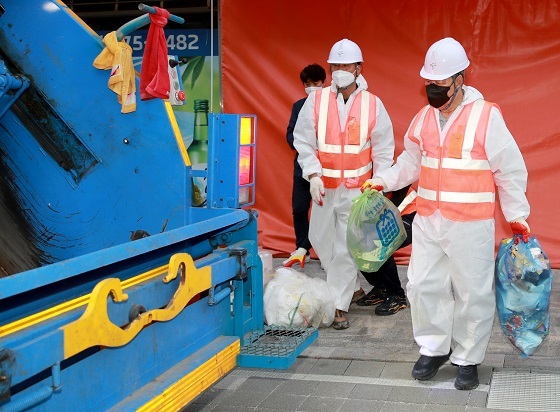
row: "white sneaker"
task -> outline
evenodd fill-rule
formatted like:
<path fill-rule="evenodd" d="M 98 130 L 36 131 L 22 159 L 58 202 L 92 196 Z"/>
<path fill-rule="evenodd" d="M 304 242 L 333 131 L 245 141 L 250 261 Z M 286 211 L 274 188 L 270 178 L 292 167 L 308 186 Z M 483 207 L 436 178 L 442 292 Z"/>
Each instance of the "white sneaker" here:
<path fill-rule="evenodd" d="M 296 250 L 290 254 L 290 257 L 283 261 L 283 265 L 286 267 L 291 267 L 294 263 L 299 263 L 302 268 L 304 267 L 305 263 L 309 262 L 310 261 L 310 257 L 307 253 L 307 249 L 301 247 Z"/>

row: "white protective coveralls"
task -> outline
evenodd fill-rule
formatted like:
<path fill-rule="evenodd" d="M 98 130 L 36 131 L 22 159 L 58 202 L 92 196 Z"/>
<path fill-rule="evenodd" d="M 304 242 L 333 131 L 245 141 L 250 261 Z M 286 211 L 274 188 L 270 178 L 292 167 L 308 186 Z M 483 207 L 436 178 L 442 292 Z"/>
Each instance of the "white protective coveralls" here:
<path fill-rule="evenodd" d="M 361 193 L 360 187 L 348 188 L 342 183 L 337 189 L 326 189 L 322 207 L 313 202 L 310 216 L 309 239 L 327 275 L 327 282 L 335 288 L 339 294 L 336 300 L 336 308 L 347 312 L 354 292 L 360 289 L 358 271 L 346 243 L 346 232 L 352 200 Z M 303 177 L 309 181 L 309 176 L 315 173 L 322 177 L 322 167 L 317 154 L 317 130 L 314 112 L 316 92 L 311 92 L 299 114 L 294 131 L 294 146 L 298 152 L 298 161 L 303 171 Z M 376 124 L 370 135 L 373 173 L 389 168 L 393 164 L 394 148 L 394 139 L 392 123 L 386 110 L 380 99 L 376 97 Z M 367 90 L 367 83 L 363 76 L 359 75 L 356 81 L 358 87 L 345 103 L 341 94 L 336 95 L 341 130 L 345 130 L 348 112 L 359 90 Z M 336 93 L 336 87 L 333 82 L 330 89 Z"/>
<path fill-rule="evenodd" d="M 495 220 L 490 219 L 462 222 L 445 219 L 438 208 L 431 216 L 421 216 L 418 212 L 412 225 L 412 250 L 408 273 L 407 295 L 410 302 L 414 337 L 420 348 L 420 354 L 428 357 L 448 355 L 452 341 L 456 343 L 449 360 L 456 365 L 473 365 L 482 363 L 490 339 L 495 309 L 495 296 L 492 288 L 494 276 Z M 484 149 L 497 187 L 503 214 L 508 222 L 518 218 L 527 218 L 530 210 L 526 196 L 527 172 L 523 158 L 513 137 L 507 128 L 499 109 L 492 107 L 489 118 Z M 408 138 L 410 129 L 405 136 L 404 143 L 405 149 L 392 168 L 377 173 L 376 177 L 383 178 L 389 192 L 398 189 L 418 180 L 421 168 L 421 147 Z M 452 113 L 443 129 L 439 131 L 441 146 L 448 130 L 461 111 L 463 106 L 483 98 L 480 92 L 470 86 L 463 86 L 464 98 L 460 106 Z M 437 108 L 434 113 L 439 116 Z"/>

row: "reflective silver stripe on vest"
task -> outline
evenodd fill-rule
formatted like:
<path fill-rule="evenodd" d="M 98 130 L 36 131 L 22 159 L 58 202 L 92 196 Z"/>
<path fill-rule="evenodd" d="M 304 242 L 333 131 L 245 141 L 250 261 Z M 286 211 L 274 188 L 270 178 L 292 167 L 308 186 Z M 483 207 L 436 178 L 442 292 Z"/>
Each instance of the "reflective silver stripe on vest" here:
<path fill-rule="evenodd" d="M 438 169 L 439 165 L 439 159 L 422 155 L 421 160 L 421 166 L 422 166 L 433 169 Z"/>
<path fill-rule="evenodd" d="M 351 178 L 358 177 L 363 175 L 372 169 L 372 163 L 369 164 L 356 170 L 352 169 L 353 170 L 344 170 L 344 178 Z M 323 168 L 322 172 L 324 176 L 332 178 L 342 178 L 342 170 L 336 170 Z"/>
<path fill-rule="evenodd" d="M 433 190 L 422 188 L 424 187 L 418 187 L 418 197 L 424 198 L 424 199 L 432 201 L 437 201 L 437 192 Z"/>
<path fill-rule="evenodd" d="M 363 146 L 353 145 L 349 145 L 345 146 L 345 153 L 350 154 L 357 154 L 366 149 L 371 147 L 371 142 L 367 141 Z M 343 152 L 342 151 L 343 146 L 337 145 L 324 144 L 319 146 L 319 147 L 322 152 L 339 154 Z"/>
<path fill-rule="evenodd" d="M 495 200 L 495 194 L 491 192 L 482 192 L 478 193 L 464 192 L 440 192 L 440 200 L 444 202 L 463 203 L 481 203 L 488 202 L 493 203 Z"/>
<path fill-rule="evenodd" d="M 362 91 L 361 95 L 362 95 L 361 109 L 360 132 L 360 146 L 363 146 L 366 141 L 367 141 L 369 124 L 369 100 L 370 96 L 369 93 Z"/>
<path fill-rule="evenodd" d="M 472 192 L 440 192 L 440 201 L 444 202 L 463 203 L 483 203 L 488 202 L 493 203 L 495 200 L 495 194 L 491 192 L 474 193 Z M 420 187 L 418 189 L 418 197 L 420 197 L 430 201 L 437 201 L 437 191 L 427 189 Z"/>
<path fill-rule="evenodd" d="M 476 131 L 482 112 L 484 105 L 485 101 L 481 99 L 474 102 L 472 106 L 471 112 L 468 119 L 463 142 L 462 153 L 462 159 L 470 159 L 472 150 L 474 146 Z"/>
<path fill-rule="evenodd" d="M 490 170 L 490 166 L 488 160 L 459 159 L 447 158 L 442 159 L 442 168 L 450 169 L 465 170 Z"/>
<path fill-rule="evenodd" d="M 459 159 L 448 158 L 443 158 L 441 164 L 442 169 L 472 170 L 490 170 L 490 166 L 488 160 Z M 428 168 L 433 169 L 438 169 L 439 165 L 439 159 L 422 155 L 421 161 L 421 165 Z"/>
<path fill-rule="evenodd" d="M 322 89 L 320 103 L 317 130 L 318 143 L 320 147 L 325 144 L 326 138 L 326 132 L 328 112 L 328 107 L 330 92 L 330 87 L 326 87 Z"/>
<path fill-rule="evenodd" d="M 418 195 L 416 191 L 412 190 L 403 200 L 399 206 L 398 207 L 399 212 L 402 212 Z"/>

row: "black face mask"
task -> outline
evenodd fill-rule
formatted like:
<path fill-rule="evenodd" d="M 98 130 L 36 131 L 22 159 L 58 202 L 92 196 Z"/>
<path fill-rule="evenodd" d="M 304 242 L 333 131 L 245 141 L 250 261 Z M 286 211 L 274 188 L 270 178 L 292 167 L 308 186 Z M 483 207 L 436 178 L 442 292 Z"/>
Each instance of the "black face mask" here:
<path fill-rule="evenodd" d="M 451 98 L 447 94 L 451 87 L 451 85 L 446 87 L 444 86 L 439 86 L 433 83 L 426 85 L 426 92 L 429 104 L 435 108 L 439 108 L 446 104 Z"/>

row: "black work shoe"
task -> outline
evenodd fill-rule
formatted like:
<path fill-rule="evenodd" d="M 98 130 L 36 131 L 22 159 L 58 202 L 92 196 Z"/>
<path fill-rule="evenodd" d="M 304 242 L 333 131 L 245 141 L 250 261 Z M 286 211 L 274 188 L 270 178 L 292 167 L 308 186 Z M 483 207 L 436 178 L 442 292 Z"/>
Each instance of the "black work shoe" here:
<path fill-rule="evenodd" d="M 477 365 L 468 365 L 464 366 L 459 366 L 458 369 L 457 377 L 454 384 L 455 388 L 459 390 L 472 390 L 478 387 L 479 383 L 477 371 Z"/>
<path fill-rule="evenodd" d="M 375 309 L 375 314 L 381 316 L 385 316 L 394 314 L 403 309 L 407 308 L 407 302 L 405 296 L 391 295 L 386 298 L 384 302 L 378 305 Z"/>
<path fill-rule="evenodd" d="M 379 289 L 374 287 L 373 289 L 364 296 L 356 301 L 356 305 L 361 306 L 373 306 L 378 304 L 382 302 L 386 299 L 387 295 L 385 289 Z"/>
<path fill-rule="evenodd" d="M 421 355 L 417 362 L 415 364 L 412 371 L 412 378 L 419 380 L 428 380 L 434 377 L 437 373 L 439 369 L 449 358 L 451 351 L 449 354 L 441 356 L 430 357 L 430 356 Z"/>

